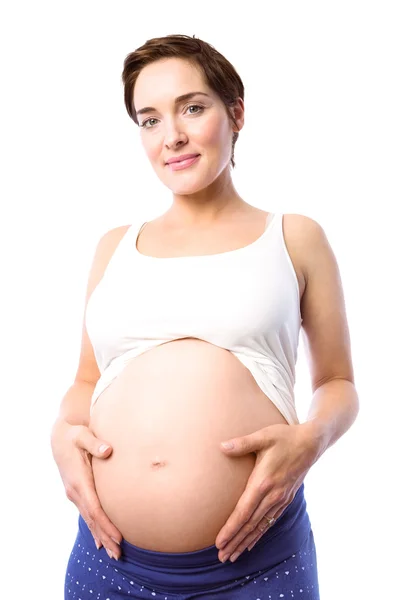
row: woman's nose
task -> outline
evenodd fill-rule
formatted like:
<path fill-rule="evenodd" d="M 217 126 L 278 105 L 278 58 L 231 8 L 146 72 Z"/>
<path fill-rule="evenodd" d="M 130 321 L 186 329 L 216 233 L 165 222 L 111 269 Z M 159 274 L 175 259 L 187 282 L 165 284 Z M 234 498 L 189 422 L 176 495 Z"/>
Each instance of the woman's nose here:
<path fill-rule="evenodd" d="M 165 136 L 165 145 L 172 149 L 173 149 L 183 144 L 187 141 L 187 136 L 183 130 L 176 124 L 171 122 L 170 124 L 166 125 Z"/>

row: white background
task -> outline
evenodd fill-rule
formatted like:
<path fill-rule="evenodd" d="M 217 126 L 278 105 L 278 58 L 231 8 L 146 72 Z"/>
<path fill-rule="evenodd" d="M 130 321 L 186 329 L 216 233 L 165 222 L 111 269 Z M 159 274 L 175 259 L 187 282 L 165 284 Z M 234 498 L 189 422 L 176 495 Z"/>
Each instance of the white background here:
<path fill-rule="evenodd" d="M 72 2 L 16 2 L 1 11 L 1 129 L 2 133 L 1 222 L 2 291 L 1 295 L 2 421 L 2 556 L 1 599 L 62 600 L 65 569 L 77 530 L 78 510 L 67 498 L 50 450 L 50 431 L 63 395 L 72 382 L 77 366 L 87 276 L 98 238 L 112 227 L 152 218 L 170 207 L 171 195 L 154 174 L 141 146 L 138 129 L 128 116 L 124 107 L 121 74 L 125 56 L 152 37 L 178 33 L 194 35 L 214 45 L 237 69 L 245 85 L 246 122 L 235 148 L 236 169 L 231 173 L 237 190 L 246 201 L 264 210 L 306 214 L 322 224 L 340 265 L 351 336 L 354 368 L 361 409 L 355 425 L 313 466 L 306 479 L 306 499 L 317 545 L 321 600 L 381 599 L 399 597 L 399 500 L 393 489 L 398 478 L 399 360 L 399 227 L 398 223 L 400 111 L 398 3 L 385 1 L 228 2 L 144 3 L 95 1 Z M 309 371 L 300 345 L 297 368 L 296 401 L 300 419 L 304 420 L 311 397 Z"/>

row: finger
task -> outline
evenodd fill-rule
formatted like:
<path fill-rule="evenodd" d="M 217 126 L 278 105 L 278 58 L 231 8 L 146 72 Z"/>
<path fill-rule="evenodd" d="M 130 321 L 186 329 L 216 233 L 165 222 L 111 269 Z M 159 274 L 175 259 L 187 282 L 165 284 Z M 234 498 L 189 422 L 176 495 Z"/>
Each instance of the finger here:
<path fill-rule="evenodd" d="M 85 500 L 85 507 L 81 513 L 93 536 L 105 549 L 109 549 L 118 559 L 121 553 L 120 544 L 122 537 L 120 533 L 109 519 L 99 503 L 96 494 L 92 495 L 89 491 Z"/>
<path fill-rule="evenodd" d="M 224 548 L 222 554 L 232 553 L 247 536 L 252 534 L 261 521 L 263 525 L 267 523 L 264 516 L 274 516 L 282 506 L 287 505 L 285 491 L 280 487 L 275 486 L 275 488 L 265 495 L 265 485 L 262 486 L 264 496 L 254 512 L 244 525 L 239 530 L 236 535 L 232 537 Z"/>
<path fill-rule="evenodd" d="M 274 524 L 268 525 L 264 518 L 264 521 L 261 521 L 262 531 L 260 531 L 260 525 L 254 530 L 246 536 L 235 546 L 230 554 L 225 554 L 225 558 L 224 562 L 229 559 L 231 562 L 235 562 L 242 552 L 247 548 L 253 543 L 255 544 L 266 532 Z"/>
<path fill-rule="evenodd" d="M 84 483 L 80 482 L 71 485 L 68 490 L 67 495 L 70 500 L 74 502 L 89 528 L 95 540 L 106 548 L 112 551 L 118 559 L 120 555 L 120 549 L 119 545 L 122 539 L 122 535 L 109 519 L 103 510 L 96 492 L 92 469 L 86 457 L 82 455 L 82 460 L 84 464 L 86 472 L 86 478 Z"/>
<path fill-rule="evenodd" d="M 231 556 L 237 552 L 241 553 L 246 547 L 251 544 L 253 540 L 261 534 L 262 536 L 273 524 L 269 525 L 266 516 L 275 518 L 275 515 L 278 509 L 282 505 L 271 505 L 271 499 L 267 496 L 261 503 L 260 505 L 249 520 L 229 542 L 225 548 L 220 551 L 222 559 L 225 556 Z"/>
<path fill-rule="evenodd" d="M 240 545 L 240 551 L 243 551 L 246 546 L 248 550 L 253 549 L 254 546 L 265 533 L 274 526 L 281 513 L 285 508 L 287 506 L 283 506 L 283 507 L 280 511 L 276 512 L 270 511 L 272 512 L 266 516 L 273 517 L 274 521 L 271 522 L 265 517 L 262 519 L 255 529 L 252 535 L 248 536 L 250 538 L 245 540 L 244 539 L 244 543 Z"/>
<path fill-rule="evenodd" d="M 281 506 L 273 516 L 274 517 L 274 521 L 269 528 L 273 526 L 293 500 L 296 492 L 292 493 L 290 496 L 289 501 Z M 263 536 L 265 532 L 261 531 L 254 539 L 247 549 L 251 550 L 259 540 Z"/>
<path fill-rule="evenodd" d="M 92 433 L 88 427 L 84 426 L 77 430 L 75 441 L 76 445 L 84 451 L 84 455 L 85 461 L 91 465 L 92 463 L 92 456 L 96 456 L 98 458 L 108 458 L 112 452 L 112 447 L 106 442 L 98 438 Z M 90 522 L 90 526 L 88 526 L 91 531 L 98 549 L 99 549 L 103 546 L 102 539 L 107 538 L 107 531 L 104 531 L 103 527 L 94 519 L 94 525 L 90 517 L 89 512 L 87 518 Z M 114 531 L 114 535 L 108 535 L 113 541 L 119 545 L 120 534 L 116 535 Z M 108 542 L 109 549 L 115 553 L 115 547 L 112 543 Z M 104 512 L 101 508 L 102 513 L 97 514 L 106 516 Z M 118 557 L 119 553 L 117 550 L 116 554 Z M 111 520 L 109 523 L 112 526 Z"/>
<path fill-rule="evenodd" d="M 250 519 L 264 499 L 267 491 L 265 484 L 258 484 L 251 483 L 249 478 L 247 486 L 228 520 L 219 533 L 216 539 L 215 545 L 220 549 L 226 550 L 227 545 Z"/>
<path fill-rule="evenodd" d="M 263 532 L 259 534 L 248 547 L 248 551 L 252 550 L 252 549 L 261 538 L 264 534 L 264 532 Z"/>
<path fill-rule="evenodd" d="M 109 457 L 112 452 L 112 448 L 110 444 L 98 438 L 92 433 L 88 427 L 84 426 L 77 426 L 75 433 L 75 444 L 80 448 L 87 451 L 92 455 L 98 458 L 102 458 Z"/>
<path fill-rule="evenodd" d="M 88 512 L 86 508 L 82 504 L 82 495 L 79 491 L 79 487 L 76 483 L 66 484 L 66 495 L 69 500 L 75 504 L 78 509 L 80 514 L 86 523 L 92 534 L 98 549 L 102 546 L 102 544 L 99 538 L 99 534 L 96 530 L 96 525 L 90 517 Z"/>
<path fill-rule="evenodd" d="M 92 523 L 89 524 L 83 516 L 84 515 L 81 515 L 93 536 L 97 550 L 100 550 L 103 545 L 99 538 L 98 539 L 97 533 L 94 528 Z"/>
<path fill-rule="evenodd" d="M 104 547 L 110 549 L 118 558 L 120 555 L 120 549 L 119 545 L 122 539 L 122 535 L 105 513 L 100 503 L 95 487 L 92 469 L 90 467 L 89 474 L 89 479 L 86 486 L 82 491 L 82 498 L 88 519 L 94 530 L 97 534 L 97 537 Z"/>
<path fill-rule="evenodd" d="M 117 560 L 120 558 L 121 554 L 120 544 L 122 540 L 122 536 L 107 516 L 100 504 L 91 510 L 91 515 L 97 526 L 97 530 L 100 530 L 100 536 L 101 542 L 105 549 L 109 549 Z"/>
<path fill-rule="evenodd" d="M 240 543 L 239 544 L 231 555 L 230 558 L 233 563 L 237 559 L 246 548 L 249 550 L 256 544 L 267 531 L 269 529 L 273 526 L 273 523 L 269 525 L 265 522 L 265 527 L 262 520 L 262 530 L 260 531 L 259 526 Z"/>
<path fill-rule="evenodd" d="M 100 504 L 96 493 L 89 488 L 89 490 L 85 489 L 85 495 L 82 491 L 79 485 L 73 484 L 68 487 L 67 497 L 76 505 L 82 517 L 90 530 L 99 549 L 103 546 L 111 550 L 118 559 L 120 556 L 120 549 L 119 544 L 122 537 L 120 533 L 115 527 L 104 512 Z"/>

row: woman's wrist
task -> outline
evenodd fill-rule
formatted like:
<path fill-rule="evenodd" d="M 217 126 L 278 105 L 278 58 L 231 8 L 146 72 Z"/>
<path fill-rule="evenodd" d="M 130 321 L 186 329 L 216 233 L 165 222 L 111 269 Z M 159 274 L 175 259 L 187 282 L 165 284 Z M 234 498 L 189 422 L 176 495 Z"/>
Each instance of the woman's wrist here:
<path fill-rule="evenodd" d="M 89 426 L 90 420 L 90 411 L 91 401 L 95 387 L 95 383 L 90 383 L 85 381 L 77 380 L 70 387 L 65 394 L 61 403 L 58 418 L 71 425 L 80 425 Z"/>
<path fill-rule="evenodd" d="M 316 418 L 313 418 L 300 424 L 301 429 L 304 435 L 304 443 L 307 448 L 311 447 L 315 457 L 315 463 L 325 451 L 328 446 L 327 438 L 328 439 L 326 428 L 323 423 Z"/>

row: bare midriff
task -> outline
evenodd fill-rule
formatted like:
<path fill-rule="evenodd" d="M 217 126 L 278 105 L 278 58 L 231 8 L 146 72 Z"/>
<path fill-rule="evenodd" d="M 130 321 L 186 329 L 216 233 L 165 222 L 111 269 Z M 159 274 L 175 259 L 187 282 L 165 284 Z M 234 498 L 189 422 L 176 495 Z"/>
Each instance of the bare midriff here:
<path fill-rule="evenodd" d="M 229 351 L 196 338 L 185 338 L 160 345 L 131 360 L 120 374 L 98 397 L 91 414 L 90 427 L 94 434 L 112 444 L 113 452 L 108 459 L 91 458 L 97 493 L 104 511 L 128 542 L 145 549 L 163 552 L 186 552 L 198 550 L 213 545 L 217 535 L 233 511 L 244 490 L 255 463 L 255 452 L 236 458 L 227 456 L 220 448 L 221 441 L 248 434 L 272 424 L 288 424 L 278 409 L 259 387 L 249 370 Z"/>

